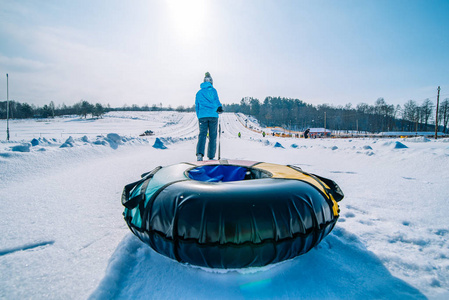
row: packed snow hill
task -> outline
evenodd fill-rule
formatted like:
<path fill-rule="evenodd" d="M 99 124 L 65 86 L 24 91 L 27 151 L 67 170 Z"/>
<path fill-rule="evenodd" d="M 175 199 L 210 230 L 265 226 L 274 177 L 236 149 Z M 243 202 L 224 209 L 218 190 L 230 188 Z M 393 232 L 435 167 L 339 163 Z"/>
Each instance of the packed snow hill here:
<path fill-rule="evenodd" d="M 81 119 L 75 116 L 41 120 L 10 120 L 11 141 L 6 141 L 6 121 L 0 121 L 0 268 L 0 299 L 9 299 L 251 299 L 449 299 L 449 219 L 446 212 L 449 195 L 449 140 L 418 137 L 409 139 L 303 139 L 262 136 L 263 129 L 254 119 L 226 112 L 220 116 L 221 132 L 221 158 L 259 161 L 300 166 L 305 171 L 329 178 L 338 183 L 345 195 L 340 204 L 340 217 L 333 231 L 318 245 L 309 252 L 293 259 L 265 267 L 233 270 L 217 270 L 184 265 L 158 254 L 131 233 L 122 217 L 121 193 L 125 185 L 140 179 L 140 175 L 158 166 L 194 161 L 198 123 L 194 113 L 160 112 L 110 112 L 101 119 Z"/>

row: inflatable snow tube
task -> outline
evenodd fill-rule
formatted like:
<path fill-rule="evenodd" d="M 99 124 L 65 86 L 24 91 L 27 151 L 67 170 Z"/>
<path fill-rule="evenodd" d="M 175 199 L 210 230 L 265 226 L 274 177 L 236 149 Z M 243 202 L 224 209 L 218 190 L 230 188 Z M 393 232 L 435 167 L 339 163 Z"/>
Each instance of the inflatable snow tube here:
<path fill-rule="evenodd" d="M 124 218 L 133 233 L 157 252 L 180 262 L 204 267 L 230 269 L 250 267 L 258 267 L 283 261 L 305 253 L 320 242 L 333 228 L 339 216 L 339 208 L 337 203 L 344 195 L 336 183 L 331 180 L 303 172 L 299 167 L 249 161 L 222 160 L 190 163 L 181 163 L 164 167 L 158 167 L 152 171 L 142 175 L 142 179 L 125 186 L 122 196 L 122 203 L 125 207 Z"/>

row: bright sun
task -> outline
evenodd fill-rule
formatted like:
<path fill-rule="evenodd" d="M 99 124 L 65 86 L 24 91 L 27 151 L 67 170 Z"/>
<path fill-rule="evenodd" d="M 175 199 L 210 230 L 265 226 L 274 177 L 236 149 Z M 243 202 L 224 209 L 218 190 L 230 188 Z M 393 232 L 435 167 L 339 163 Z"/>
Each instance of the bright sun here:
<path fill-rule="evenodd" d="M 167 0 L 170 18 L 170 22 L 178 34 L 183 38 L 189 40 L 199 37 L 202 29 L 205 24 L 206 10 L 207 0 Z"/>

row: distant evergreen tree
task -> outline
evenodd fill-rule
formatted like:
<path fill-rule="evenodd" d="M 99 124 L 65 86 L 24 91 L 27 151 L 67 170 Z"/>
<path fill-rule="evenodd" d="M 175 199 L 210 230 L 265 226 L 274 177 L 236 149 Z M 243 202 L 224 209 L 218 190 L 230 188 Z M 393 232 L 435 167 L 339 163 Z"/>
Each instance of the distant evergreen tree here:
<path fill-rule="evenodd" d="M 37 111 L 40 111 L 39 115 L 41 116 L 39 117 L 46 118 L 53 117 L 53 112 L 49 105 L 44 105 L 44 107 Z"/>
<path fill-rule="evenodd" d="M 94 108 L 93 109 L 93 116 L 102 118 L 103 114 L 105 113 L 105 109 L 104 108 L 100 103 L 96 103 Z"/>
<path fill-rule="evenodd" d="M 78 115 L 79 115 L 82 117 L 87 118 L 87 114 L 93 114 L 94 108 L 94 106 L 87 101 L 83 100 L 82 100 L 79 107 L 79 111 Z"/>

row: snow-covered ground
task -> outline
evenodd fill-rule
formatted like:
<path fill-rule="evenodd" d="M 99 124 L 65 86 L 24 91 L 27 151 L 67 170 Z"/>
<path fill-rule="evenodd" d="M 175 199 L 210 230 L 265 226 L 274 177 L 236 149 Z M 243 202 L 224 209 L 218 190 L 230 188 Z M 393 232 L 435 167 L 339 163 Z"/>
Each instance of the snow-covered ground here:
<path fill-rule="evenodd" d="M 245 129 L 246 116 L 224 113 L 221 118 L 221 157 L 298 165 L 306 171 L 336 180 L 345 194 L 341 207 L 341 216 L 333 232 L 307 254 L 274 266 L 238 271 L 219 272 L 180 264 L 156 253 L 131 234 L 123 219 L 120 198 L 124 185 L 139 179 L 141 174 L 157 167 L 195 159 L 197 123 L 194 113 L 158 112 L 113 112 L 98 120 L 80 119 L 76 116 L 44 120 L 14 120 L 10 122 L 11 141 L 6 142 L 6 121 L 0 120 L 0 281 L 0 299 L 143 299 L 178 299 L 309 298 L 331 299 L 342 298 L 386 299 L 411 298 L 449 299 L 449 293 L 449 189 L 449 140 L 420 138 L 406 139 L 290 139 L 268 136 L 264 138 L 256 131 L 258 125 L 249 119 L 254 130 Z M 168 149 L 152 148 L 157 137 Z M 146 130 L 154 130 L 155 136 L 138 137 Z"/>

